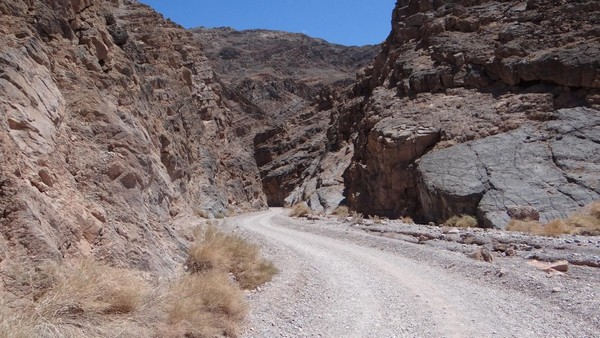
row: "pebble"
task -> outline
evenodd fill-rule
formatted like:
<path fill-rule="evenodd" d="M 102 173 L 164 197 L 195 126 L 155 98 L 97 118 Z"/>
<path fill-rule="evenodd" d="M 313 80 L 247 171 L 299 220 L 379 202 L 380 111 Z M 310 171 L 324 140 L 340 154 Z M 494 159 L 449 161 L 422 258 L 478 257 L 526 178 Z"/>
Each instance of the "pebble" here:
<path fill-rule="evenodd" d="M 556 287 L 552 289 L 552 293 L 558 293 L 562 291 L 560 287 Z"/>

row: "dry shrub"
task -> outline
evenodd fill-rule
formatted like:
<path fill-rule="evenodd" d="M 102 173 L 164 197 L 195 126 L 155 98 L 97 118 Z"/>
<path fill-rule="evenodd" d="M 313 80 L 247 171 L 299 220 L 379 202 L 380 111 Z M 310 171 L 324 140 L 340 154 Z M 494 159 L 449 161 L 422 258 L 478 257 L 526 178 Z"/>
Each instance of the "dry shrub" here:
<path fill-rule="evenodd" d="M 292 208 L 292 209 L 289 214 L 290 217 L 306 217 L 310 215 L 311 211 L 310 207 L 304 202 L 303 202 L 295 204 Z"/>
<path fill-rule="evenodd" d="M 32 319 L 25 316 L 21 313 L 16 312 L 16 309 L 11 309 L 5 303 L 0 303 L 0 337 L 7 338 L 25 338 L 36 337 L 35 324 Z"/>
<path fill-rule="evenodd" d="M 243 320 L 248 308 L 243 300 L 243 292 L 228 280 L 228 276 L 222 272 L 210 271 L 205 273 L 188 275 L 180 279 L 169 291 L 166 297 L 167 321 L 171 326 L 170 331 L 182 331 L 182 336 L 191 337 L 220 337 L 224 335 L 231 337 L 237 336 L 239 323 Z"/>
<path fill-rule="evenodd" d="M 547 236 L 558 236 L 562 234 L 570 234 L 574 232 L 572 227 L 568 225 L 562 220 L 557 219 L 550 222 L 546 224 L 542 227 L 542 235 Z"/>
<path fill-rule="evenodd" d="M 446 226 L 455 227 L 465 228 L 472 227 L 477 227 L 478 223 L 476 218 L 470 215 L 466 215 L 464 214 L 460 216 L 454 216 L 450 218 L 444 223 Z"/>
<path fill-rule="evenodd" d="M 186 264 L 191 272 L 196 273 L 204 272 L 214 270 L 232 273 L 242 288 L 247 289 L 253 289 L 262 284 L 269 281 L 278 272 L 272 263 L 260 257 L 259 251 L 258 247 L 247 242 L 237 235 L 226 234 L 213 227 L 208 227 L 204 234 L 203 239 L 195 242 L 190 247 Z"/>
<path fill-rule="evenodd" d="M 148 285 L 139 277 L 129 270 L 116 268 L 88 259 L 83 259 L 64 264 L 56 269 L 55 283 L 37 302 L 37 313 L 43 318 L 51 320 L 57 317 L 90 316 L 96 316 L 110 314 L 125 314 L 135 311 L 140 305 L 149 289 Z"/>
<path fill-rule="evenodd" d="M 590 209 L 589 214 L 591 216 L 597 220 L 600 220 L 600 202 L 595 202 L 590 205 Z"/>
<path fill-rule="evenodd" d="M 580 212 L 576 213 L 565 219 L 557 219 L 543 225 L 539 222 L 535 221 L 523 221 L 511 220 L 506 229 L 510 231 L 518 231 L 537 235 L 550 236 L 557 236 L 565 234 L 592 235 L 590 236 L 600 235 L 600 202 L 595 202 Z"/>
<path fill-rule="evenodd" d="M 73 337 L 106 336 L 115 331 L 115 325 L 123 325 L 118 329 L 123 332 L 137 324 L 127 323 L 129 317 L 140 308 L 149 291 L 150 286 L 132 271 L 113 267 L 88 259 L 82 259 L 59 264 L 49 262 L 36 268 L 35 273 L 28 276 L 32 281 L 31 299 L 22 299 L 20 303 L 8 305 L 3 304 L 0 313 L 0 337 Z M 140 332 L 137 328 L 131 331 Z"/>
<path fill-rule="evenodd" d="M 572 228 L 572 232 L 577 234 L 591 236 L 596 236 L 600 235 L 600 218 L 592 215 L 579 215 L 577 216 L 572 216 L 568 218 L 564 221 L 568 226 Z"/>
<path fill-rule="evenodd" d="M 401 218 L 401 221 L 406 224 L 414 224 L 414 220 L 409 216 L 405 216 Z"/>
<path fill-rule="evenodd" d="M 509 223 L 506 228 L 506 230 L 511 231 L 515 231 L 527 233 L 536 235 L 549 236 L 558 236 L 562 234 L 568 234 L 573 233 L 573 229 L 569 226 L 562 220 L 554 220 L 546 224 L 543 224 L 538 221 L 522 221 L 513 219 Z"/>
<path fill-rule="evenodd" d="M 528 233 L 537 234 L 541 234 L 543 227 L 541 223 L 537 221 L 525 221 L 513 219 L 507 224 L 506 230 L 510 231 L 514 231 Z"/>
<path fill-rule="evenodd" d="M 364 220 L 364 215 L 355 211 L 351 211 L 350 215 L 352 219 L 352 224 L 362 224 Z"/>
<path fill-rule="evenodd" d="M 347 206 L 343 205 L 339 205 L 332 213 L 332 215 L 338 216 L 341 217 L 348 217 L 350 214 L 349 209 Z"/>

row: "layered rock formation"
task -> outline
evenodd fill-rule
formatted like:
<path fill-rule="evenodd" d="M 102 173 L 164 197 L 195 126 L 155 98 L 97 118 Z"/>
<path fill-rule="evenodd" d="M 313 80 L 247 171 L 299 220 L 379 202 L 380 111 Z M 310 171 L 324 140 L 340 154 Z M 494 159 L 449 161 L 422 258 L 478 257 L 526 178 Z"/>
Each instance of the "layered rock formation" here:
<path fill-rule="evenodd" d="M 510 218 L 506 209 L 517 206 L 530 206 L 539 210 L 542 221 L 564 216 L 578 207 L 600 198 L 598 187 L 598 120 L 600 105 L 600 47 L 599 32 L 600 4 L 596 1 L 575 1 L 411 0 L 399 0 L 393 14 L 391 33 L 373 66 L 365 70 L 350 97 L 336 113 L 331 141 L 336 145 L 351 140 L 357 150 L 345 175 L 348 201 L 352 208 L 364 213 L 394 217 L 409 215 L 421 221 L 442 221 L 461 212 L 477 215 L 482 226 L 503 227 Z"/>
<path fill-rule="evenodd" d="M 184 242 L 171 225 L 173 217 L 184 214 L 220 215 L 232 208 L 253 209 L 267 207 L 253 153 L 235 137 L 231 111 L 223 101 L 223 91 L 192 34 L 167 21 L 148 7 L 132 1 L 101 1 L 11 0 L 0 3 L 0 122 L 3 126 L 0 130 L 0 232 L 1 260 L 22 255 L 39 259 L 78 255 L 91 255 L 138 268 L 169 271 L 177 266 L 172 261 L 183 254 Z"/>
<path fill-rule="evenodd" d="M 330 121 L 331 111 L 341 91 L 354 83 L 356 71 L 371 63 L 380 50 L 380 46 L 349 47 L 332 44 L 305 35 L 263 30 L 237 31 L 228 28 L 212 29 L 197 28 L 193 30 L 225 90 L 228 104 L 243 114 L 235 115 L 233 124 L 238 127 L 237 134 L 247 144 L 252 144 L 262 180 L 263 188 L 270 206 L 290 205 L 306 199 L 315 211 L 333 210 L 343 198 L 343 183 L 342 174 L 349 159 L 348 155 L 327 153 L 328 142 L 326 134 Z M 342 161 L 336 160 L 339 156 L 347 158 Z"/>

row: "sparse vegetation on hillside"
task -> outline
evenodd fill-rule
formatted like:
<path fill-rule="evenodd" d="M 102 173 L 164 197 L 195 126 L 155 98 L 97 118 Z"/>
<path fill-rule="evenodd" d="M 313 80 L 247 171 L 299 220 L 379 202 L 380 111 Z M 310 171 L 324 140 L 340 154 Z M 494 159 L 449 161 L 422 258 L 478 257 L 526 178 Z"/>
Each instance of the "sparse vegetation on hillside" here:
<path fill-rule="evenodd" d="M 49 262 L 32 269 L 14 267 L 10 276 L 23 289 L 30 289 L 27 297 L 11 303 L 4 301 L 0 302 L 0 337 L 12 338 L 47 337 L 152 337 L 214 337 L 219 336 L 236 337 L 247 310 L 241 289 L 251 289 L 271 279 L 277 271 L 273 264 L 261 258 L 258 247 L 248 243 L 238 236 L 223 234 L 210 225 L 190 247 L 188 262 L 191 271 L 175 279 L 152 284 L 141 277 L 142 272 L 117 268 L 89 259 L 70 260 L 61 264 Z M 229 273 L 235 276 L 236 281 L 230 281 Z"/>
<path fill-rule="evenodd" d="M 592 235 L 590 236 L 600 235 L 600 202 L 595 202 L 580 212 L 572 215 L 565 219 L 558 219 L 544 224 L 538 221 L 529 221 L 511 220 L 506 228 L 509 231 L 516 231 L 545 236 L 557 236 L 565 234 Z"/>
<path fill-rule="evenodd" d="M 478 222 L 476 218 L 470 215 L 466 215 L 464 214 L 460 216 L 454 216 L 450 218 L 444 223 L 446 226 L 464 228 L 472 227 L 476 227 L 478 224 Z"/>

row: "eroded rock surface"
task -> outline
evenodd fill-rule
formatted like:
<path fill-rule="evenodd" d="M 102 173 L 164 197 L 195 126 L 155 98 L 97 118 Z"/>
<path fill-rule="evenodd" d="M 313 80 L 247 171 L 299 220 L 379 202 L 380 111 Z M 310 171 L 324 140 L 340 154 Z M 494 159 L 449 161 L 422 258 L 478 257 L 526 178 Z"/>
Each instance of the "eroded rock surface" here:
<path fill-rule="evenodd" d="M 176 267 L 175 262 L 185 253 L 185 242 L 171 222 L 175 217 L 196 213 L 219 215 L 231 208 L 254 209 L 266 207 L 266 201 L 252 151 L 236 138 L 232 119 L 233 113 L 223 102 L 223 92 L 202 52 L 191 33 L 167 21 L 148 7 L 132 1 L 31 1 L 9 0 L 0 4 L 0 145 L 0 237 L 9 249 L 3 250 L 1 260 L 23 257 L 38 259 L 93 255 L 119 264 L 167 273 Z"/>
<path fill-rule="evenodd" d="M 539 0 L 521 1 L 461 1 L 402 0 L 397 2 L 392 19 L 392 31 L 372 67 L 365 69 L 351 94 L 335 112 L 330 137 L 333 143 L 353 142 L 355 151 L 352 161 L 344 175 L 349 206 L 361 213 L 394 217 L 408 215 L 420 221 L 440 221 L 461 213 L 477 215 L 482 226 L 503 227 L 509 219 L 507 208 L 518 206 L 536 208 L 543 220 L 564 216 L 578 207 L 598 198 L 597 123 L 599 112 L 600 56 L 597 30 L 600 7 L 597 1 L 560 2 Z"/>
<path fill-rule="evenodd" d="M 290 205 L 306 200 L 313 210 L 320 212 L 325 210 L 332 211 L 344 199 L 343 192 L 344 188 L 342 176 L 352 152 L 347 149 L 333 153 L 328 153 L 327 131 L 330 123 L 331 110 L 339 99 L 339 92 L 354 83 L 356 71 L 372 62 L 379 50 L 379 46 L 350 47 L 337 45 L 303 35 L 265 30 L 236 31 L 228 28 L 212 29 L 193 29 L 226 91 L 228 103 L 244 114 L 235 114 L 234 124 L 239 128 L 238 136 L 254 147 L 255 158 L 261 174 L 263 188 L 270 206 Z"/>
<path fill-rule="evenodd" d="M 600 179 L 596 173 L 600 167 L 600 144 L 593 142 L 599 138 L 600 111 L 584 108 L 558 110 L 558 119 L 541 125 L 538 130 L 529 124 L 513 131 L 432 152 L 422 157 L 419 165 L 420 181 L 419 192 L 424 214 L 432 220 L 440 222 L 454 215 L 465 213 L 479 216 L 483 226 L 503 228 L 510 220 L 509 209 L 521 206 L 529 206 L 538 211 L 540 220 L 547 221 L 558 218 L 566 218 L 568 214 L 600 198 Z"/>

